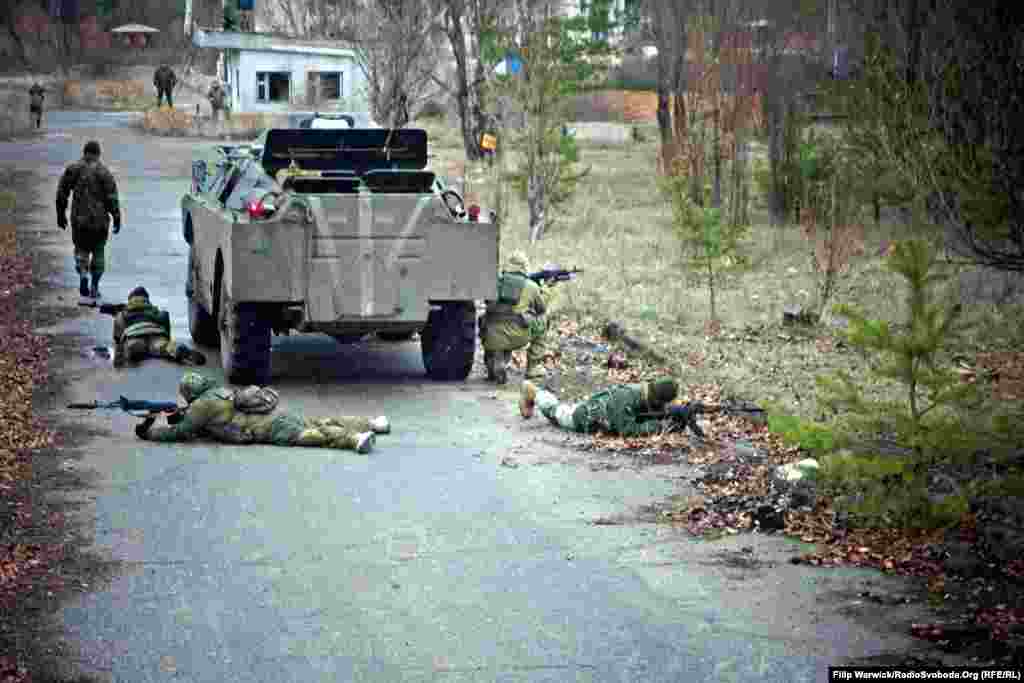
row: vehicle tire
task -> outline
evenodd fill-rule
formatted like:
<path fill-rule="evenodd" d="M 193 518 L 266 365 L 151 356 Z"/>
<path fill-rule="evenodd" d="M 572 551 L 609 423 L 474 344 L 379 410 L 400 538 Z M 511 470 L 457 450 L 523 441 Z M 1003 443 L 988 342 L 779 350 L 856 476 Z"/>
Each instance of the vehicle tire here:
<path fill-rule="evenodd" d="M 232 304 L 222 288 L 220 330 L 222 367 L 228 383 L 239 385 L 255 384 L 262 386 L 269 384 L 271 375 L 271 326 L 268 320 L 261 318 L 259 309 L 251 304 Z"/>
<path fill-rule="evenodd" d="M 194 291 L 193 274 L 191 269 L 192 259 L 192 251 L 190 248 L 190 271 L 188 275 L 188 285 L 186 293 L 188 301 L 189 316 L 188 321 L 190 335 L 195 343 L 202 346 L 217 348 L 220 344 L 220 338 L 215 319 L 194 297 Z"/>
<path fill-rule="evenodd" d="M 476 326 L 475 307 L 473 302 L 461 302 L 450 304 L 445 304 L 429 313 L 427 324 L 421 333 L 422 360 L 428 375 L 431 379 L 444 381 L 465 380 L 471 372 L 474 360 L 476 341 Z"/>
<path fill-rule="evenodd" d="M 378 332 L 377 337 L 383 341 L 394 342 L 402 342 L 411 340 L 415 334 L 415 331 L 409 331 L 407 332 Z"/>

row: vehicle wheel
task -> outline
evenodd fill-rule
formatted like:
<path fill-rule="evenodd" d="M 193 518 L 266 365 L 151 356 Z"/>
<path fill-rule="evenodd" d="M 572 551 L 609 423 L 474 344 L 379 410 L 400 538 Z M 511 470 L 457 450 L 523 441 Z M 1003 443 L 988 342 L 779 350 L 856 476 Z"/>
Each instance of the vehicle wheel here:
<path fill-rule="evenodd" d="M 194 298 L 194 287 L 192 266 L 192 252 L 190 248 L 190 270 L 188 276 L 186 291 L 188 302 L 189 317 L 188 321 L 190 334 L 194 342 L 202 346 L 217 348 L 221 344 L 215 318 Z"/>
<path fill-rule="evenodd" d="M 220 329 L 222 366 L 228 383 L 239 385 L 255 384 L 263 386 L 270 382 L 271 329 L 269 321 L 262 319 L 259 310 L 251 304 L 232 304 L 222 288 Z"/>
<path fill-rule="evenodd" d="M 414 330 L 406 332 L 378 332 L 377 337 L 383 341 L 394 342 L 402 342 L 411 340 L 415 334 Z"/>
<path fill-rule="evenodd" d="M 452 304 L 446 304 L 430 312 L 426 326 L 421 333 L 421 345 L 423 362 L 429 377 L 436 380 L 465 380 L 472 370 L 476 343 L 476 325 L 475 308 L 472 302 L 460 302 Z"/>

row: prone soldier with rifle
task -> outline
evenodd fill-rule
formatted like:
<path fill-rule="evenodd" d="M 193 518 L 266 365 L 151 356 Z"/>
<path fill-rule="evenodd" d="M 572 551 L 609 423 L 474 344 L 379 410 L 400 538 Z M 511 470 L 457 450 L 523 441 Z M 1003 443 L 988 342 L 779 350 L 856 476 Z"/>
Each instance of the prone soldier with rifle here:
<path fill-rule="evenodd" d="M 148 291 L 142 286 L 133 289 L 126 304 L 103 304 L 99 306 L 99 312 L 113 316 L 114 367 L 121 367 L 127 362 L 136 363 L 148 358 L 163 358 L 180 364 L 204 365 L 206 360 L 204 354 L 175 341 L 171 338 L 169 314 L 150 303 Z"/>
<path fill-rule="evenodd" d="M 708 406 L 698 401 L 684 402 L 677 400 L 678 386 L 674 379 L 664 378 L 647 383 L 615 385 L 595 393 L 580 403 L 563 403 L 552 393 L 528 381 L 523 383 L 520 401 L 520 412 L 524 419 L 530 419 L 537 408 L 554 426 L 581 433 L 593 433 L 601 431 L 627 436 L 649 435 L 672 429 L 682 430 L 689 429 L 699 438 L 704 439 L 705 435 L 697 421 L 700 415 L 724 412 L 744 415 L 756 419 L 762 411 L 755 406 L 733 406 L 728 404 Z"/>

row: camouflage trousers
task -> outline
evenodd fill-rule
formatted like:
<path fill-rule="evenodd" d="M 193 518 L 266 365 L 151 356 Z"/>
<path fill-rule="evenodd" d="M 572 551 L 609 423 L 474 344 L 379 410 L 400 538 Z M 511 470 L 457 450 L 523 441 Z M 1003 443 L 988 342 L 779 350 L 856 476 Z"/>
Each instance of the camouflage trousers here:
<path fill-rule="evenodd" d="M 107 238 L 106 232 L 90 231 L 72 227 L 76 270 L 80 277 L 85 277 L 90 274 L 95 275 L 102 275 L 105 271 L 105 249 Z"/>
<path fill-rule="evenodd" d="M 147 335 L 126 339 L 115 352 L 114 365 L 119 365 L 126 360 L 130 362 L 139 362 L 147 358 L 162 358 L 175 361 L 179 359 L 178 353 L 179 343 L 166 336 Z"/>
<path fill-rule="evenodd" d="M 589 432 L 591 422 L 586 403 L 569 403 L 561 402 L 556 395 L 544 389 L 538 389 L 536 396 L 536 404 L 540 412 L 554 425 L 564 429 L 584 433 Z"/>
<path fill-rule="evenodd" d="M 172 93 L 172 88 L 162 88 L 158 87 L 157 91 L 158 93 L 158 107 L 162 106 L 161 105 L 165 97 L 168 106 L 173 108 Z"/>
<path fill-rule="evenodd" d="M 275 416 L 271 429 L 271 440 L 273 444 L 281 446 L 318 447 L 348 450 L 356 450 L 358 443 L 358 434 L 371 431 L 371 426 L 368 418 L 346 416 L 334 418 L 303 418 L 289 413 Z"/>
<path fill-rule="evenodd" d="M 30 120 L 33 125 L 37 128 L 41 128 L 42 111 L 42 107 L 30 106 Z"/>

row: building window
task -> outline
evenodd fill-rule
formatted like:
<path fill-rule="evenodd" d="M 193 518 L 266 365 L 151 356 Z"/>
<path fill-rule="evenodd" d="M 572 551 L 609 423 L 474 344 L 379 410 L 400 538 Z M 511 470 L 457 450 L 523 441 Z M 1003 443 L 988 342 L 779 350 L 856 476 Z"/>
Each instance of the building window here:
<path fill-rule="evenodd" d="M 257 100 L 263 102 L 288 102 L 290 99 L 290 74 L 287 72 L 257 72 Z"/>
<path fill-rule="evenodd" d="M 341 99 L 343 92 L 343 78 L 341 72 L 319 72 L 319 97 L 321 101 Z"/>

